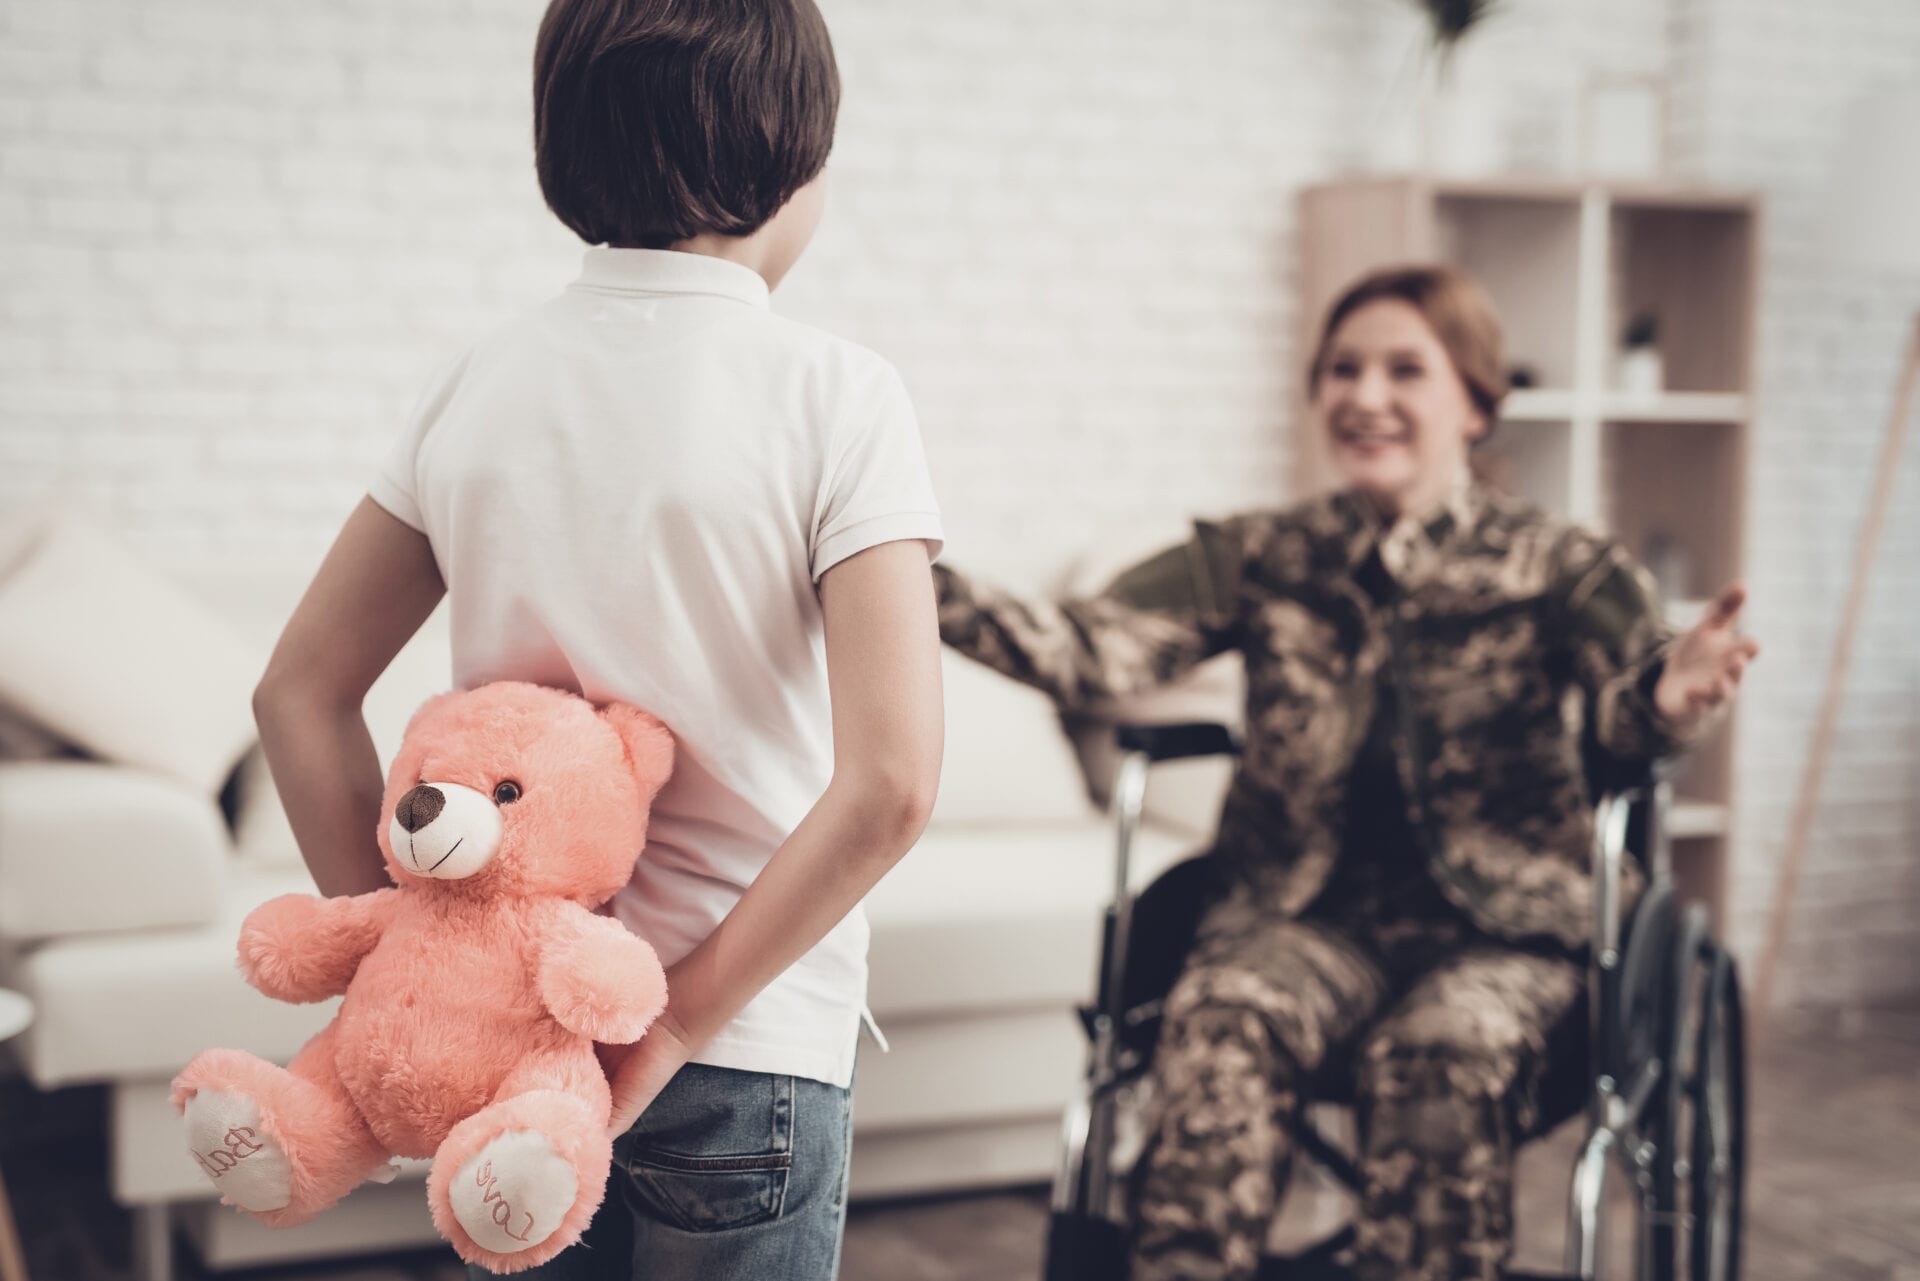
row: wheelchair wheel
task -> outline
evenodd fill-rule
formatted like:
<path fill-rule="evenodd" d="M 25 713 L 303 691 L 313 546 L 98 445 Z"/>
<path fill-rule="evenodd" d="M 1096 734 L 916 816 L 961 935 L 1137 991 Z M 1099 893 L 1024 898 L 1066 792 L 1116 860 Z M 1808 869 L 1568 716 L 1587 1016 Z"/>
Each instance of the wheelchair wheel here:
<path fill-rule="evenodd" d="M 1684 1259 L 1688 1157 L 1695 1136 L 1688 1090 L 1696 1072 L 1700 1003 L 1709 981 L 1709 963 L 1714 950 L 1709 940 L 1704 907 L 1689 905 L 1666 944 L 1667 958 L 1655 1014 L 1656 1028 L 1646 1046 L 1663 1064 L 1663 1076 L 1647 1118 L 1646 1133 L 1652 1145 L 1653 1161 L 1642 1186 L 1647 1229 L 1645 1272 L 1648 1281 L 1679 1281 Z"/>
<path fill-rule="evenodd" d="M 1082 1214 L 1054 1212 L 1048 1222 L 1044 1281 L 1113 1281 L 1126 1273 L 1126 1248 L 1123 1230 L 1119 1224 Z"/>
<path fill-rule="evenodd" d="M 1690 1231 L 1690 1274 L 1693 1281 L 1739 1281 L 1743 1219 L 1746 1134 L 1744 1029 L 1737 971 L 1733 958 L 1715 948 L 1701 1010 L 1692 1098 L 1693 1128 L 1689 1175 Z"/>
<path fill-rule="evenodd" d="M 1107 1153 L 1093 1151 L 1102 1128 L 1093 1124 L 1095 1107 L 1112 1105 L 1109 1099 L 1088 1104 L 1084 1102 L 1070 1109 L 1065 1124 L 1065 1148 L 1061 1166 L 1057 1172 L 1046 1236 L 1043 1281 L 1108 1281 L 1125 1275 L 1126 1243 L 1123 1228 L 1093 1207 L 1093 1162 L 1107 1160 Z"/>
<path fill-rule="evenodd" d="M 1704 923 L 1690 914 L 1676 946 L 1672 1005 L 1664 1050 L 1668 1073 L 1647 1130 L 1655 1151 L 1647 1192 L 1651 1213 L 1646 1274 L 1654 1281 L 1738 1281 L 1745 1158 L 1745 1069 L 1737 972 L 1730 957 L 1706 937 Z"/>
<path fill-rule="evenodd" d="M 1684 952 L 1683 936 L 1698 919 L 1691 910 L 1684 916 L 1669 886 L 1655 884 L 1643 896 L 1630 919 L 1610 1021 L 1613 1029 L 1605 1069 L 1623 1088 L 1642 1064 L 1671 1053 L 1676 1002 L 1676 969 L 1685 970 L 1676 960 L 1691 953 Z"/>

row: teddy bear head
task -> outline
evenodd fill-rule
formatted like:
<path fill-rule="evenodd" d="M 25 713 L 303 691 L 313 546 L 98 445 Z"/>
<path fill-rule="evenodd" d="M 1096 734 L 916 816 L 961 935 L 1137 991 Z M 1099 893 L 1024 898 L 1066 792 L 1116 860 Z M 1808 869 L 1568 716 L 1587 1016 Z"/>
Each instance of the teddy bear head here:
<path fill-rule="evenodd" d="M 672 769 L 672 735 L 658 719 L 621 704 L 597 708 L 576 694 L 527 683 L 501 682 L 431 698 L 414 714 L 394 759 L 385 791 L 379 840 L 390 874 L 399 886 L 459 897 L 558 896 L 593 907 L 607 900 L 629 879 L 644 844 L 650 805 Z"/>

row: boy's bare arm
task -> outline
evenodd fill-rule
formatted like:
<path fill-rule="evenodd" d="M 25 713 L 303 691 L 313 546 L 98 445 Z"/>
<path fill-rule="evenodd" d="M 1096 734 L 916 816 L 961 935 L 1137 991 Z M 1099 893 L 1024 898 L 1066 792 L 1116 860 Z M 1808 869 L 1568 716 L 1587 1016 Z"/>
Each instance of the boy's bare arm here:
<path fill-rule="evenodd" d="M 835 565 L 821 581 L 833 726 L 834 770 L 830 785 L 714 932 L 668 972 L 668 1011 L 621 1068 L 615 1080 L 614 1133 L 626 1129 L 691 1053 L 718 1032 L 762 989 L 821 940 L 916 842 L 926 824 L 937 788 L 944 738 L 939 647 L 932 585 L 924 542 L 899 540 L 872 548 Z"/>
<path fill-rule="evenodd" d="M 361 893 L 389 886 L 376 840 L 384 779 L 361 706 L 367 691 L 444 595 L 445 588 L 426 538 L 364 497 L 345 525 L 279 639 L 253 700 L 263 748 L 294 834 L 318 889 L 328 896 Z"/>

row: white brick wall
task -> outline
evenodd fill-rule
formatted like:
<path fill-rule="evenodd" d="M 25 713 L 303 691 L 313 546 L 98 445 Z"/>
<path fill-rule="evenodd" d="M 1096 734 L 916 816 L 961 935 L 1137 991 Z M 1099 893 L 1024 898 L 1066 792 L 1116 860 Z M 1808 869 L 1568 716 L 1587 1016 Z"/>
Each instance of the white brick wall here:
<path fill-rule="evenodd" d="M 193 559 L 236 545 L 317 554 L 351 505 L 424 376 L 458 346 L 571 276 L 579 248 L 542 207 L 531 171 L 527 78 L 535 0 L 311 1 L 3 0 L 0 35 L 0 512 L 62 484 L 96 501 L 159 557 Z M 1293 195 L 1301 185 L 1377 155 L 1410 98 L 1414 18 L 1395 0 L 972 0 L 825 0 L 846 84 L 826 225 L 775 305 L 876 346 L 901 365 L 918 402 L 957 561 L 1030 587 L 1091 541 L 1284 494 L 1296 364 Z M 1920 72 L 1920 11 L 1907 0 L 1840 0 L 1814 11 L 1776 0 L 1511 0 L 1465 53 L 1461 72 L 1495 96 L 1516 153 L 1551 154 L 1570 140 L 1572 95 L 1586 71 L 1668 71 L 1674 82 L 1674 143 L 1694 173 L 1764 188 L 1773 200 L 1752 510 L 1754 628 L 1769 644 L 1742 721 L 1740 925 L 1749 942 L 1768 889 L 1901 334 L 1920 282 L 1834 277 L 1806 248 L 1819 162 L 1855 80 Z M 1805 998 L 1857 999 L 1919 987 L 1920 684 L 1911 601 L 1915 495 L 1910 467 L 1859 663 L 1795 945 Z"/>
<path fill-rule="evenodd" d="M 1846 114 L 1859 94 L 1920 79 L 1920 7 L 1907 0 L 1839 0 L 1815 7 L 1774 0 L 1678 0 L 1676 46 L 1684 44 L 1685 158 L 1705 178 L 1764 189 L 1769 203 L 1760 345 L 1760 401 L 1752 454 L 1748 544 L 1754 632 L 1769 648 L 1754 674 L 1739 732 L 1739 869 L 1733 905 L 1741 940 L 1759 940 L 1797 794 L 1902 354 L 1920 304 L 1920 277 L 1836 266 L 1821 257 L 1821 204 Z M 1808 1001 L 1908 999 L 1920 988 L 1920 646 L 1913 641 L 1920 616 L 1920 449 L 1909 443 L 1863 620 L 1783 967 L 1783 997 Z"/>

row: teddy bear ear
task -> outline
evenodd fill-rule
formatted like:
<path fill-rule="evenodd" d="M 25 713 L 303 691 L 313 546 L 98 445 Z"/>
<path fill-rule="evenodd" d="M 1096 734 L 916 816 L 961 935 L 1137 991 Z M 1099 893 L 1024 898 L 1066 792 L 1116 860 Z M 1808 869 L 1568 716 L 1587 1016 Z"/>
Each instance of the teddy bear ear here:
<path fill-rule="evenodd" d="M 667 779 L 672 770 L 675 748 L 672 734 L 660 720 L 631 706 L 611 702 L 600 709 L 599 713 L 619 735 L 643 796 L 650 801 Z"/>
<path fill-rule="evenodd" d="M 410 742 L 432 714 L 439 709 L 463 697 L 463 691 L 454 690 L 437 694 L 424 701 L 409 717 L 403 736 L 403 745 L 411 746 Z"/>

